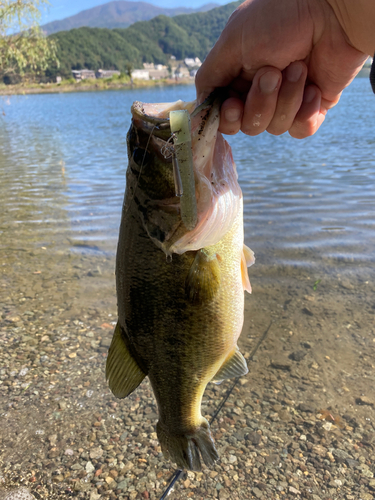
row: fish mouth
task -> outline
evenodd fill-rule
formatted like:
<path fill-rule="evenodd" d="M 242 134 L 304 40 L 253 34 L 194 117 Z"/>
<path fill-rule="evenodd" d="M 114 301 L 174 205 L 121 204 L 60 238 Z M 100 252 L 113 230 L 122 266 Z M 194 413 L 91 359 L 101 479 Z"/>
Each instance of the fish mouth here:
<path fill-rule="evenodd" d="M 158 104 L 144 103 L 139 101 L 135 101 L 131 108 L 132 115 L 134 124 L 139 128 L 153 135 L 166 141 L 171 137 L 171 132 L 169 116 L 169 112 L 173 110 L 179 110 L 184 109 L 188 110 L 192 120 L 203 111 L 214 108 L 219 112 L 222 103 L 225 98 L 227 93 L 225 89 L 219 88 L 212 92 L 200 105 L 196 106 L 196 101 L 185 102 L 180 100 L 173 103 L 162 103 Z M 205 125 L 202 121 L 202 128 Z"/>
<path fill-rule="evenodd" d="M 147 203 L 152 214 L 149 219 L 151 226 L 163 226 L 163 234 L 168 235 L 163 241 L 155 243 L 169 256 L 173 253 L 182 254 L 189 250 L 194 251 L 218 243 L 227 232 L 242 209 L 242 192 L 237 180 L 236 168 L 230 148 L 218 130 L 220 118 L 220 109 L 226 92 L 220 89 L 213 93 L 201 104 L 196 107 L 196 101 L 188 102 L 179 101 L 172 103 L 144 103 L 137 101 L 132 105 L 132 131 L 135 144 L 157 158 L 157 164 L 166 187 L 161 187 L 153 179 L 153 173 L 149 172 L 148 179 Z M 173 139 L 169 119 L 170 111 L 185 110 L 190 114 L 191 124 L 192 167 L 195 180 L 196 221 L 194 225 L 185 223 L 181 209 L 184 195 L 177 189 L 173 168 Z M 171 156 L 169 156 L 168 146 L 171 142 L 172 148 Z M 184 206 L 190 208 L 186 201 L 191 198 L 186 197 Z M 184 211 L 190 216 L 191 210 Z M 149 204 L 153 199 L 153 207 Z"/>
<path fill-rule="evenodd" d="M 218 112 L 219 111 L 223 102 L 228 96 L 227 89 L 223 88 L 217 88 L 199 105 L 195 107 L 195 108 L 191 114 L 191 118 L 193 118 L 204 110 L 212 108 L 218 108 Z"/>
<path fill-rule="evenodd" d="M 135 101 L 132 106 L 131 109 L 133 120 L 137 128 L 139 128 L 156 136 L 162 139 L 167 140 L 171 135 L 170 122 L 169 118 L 152 115 L 150 113 L 150 105 L 143 103 L 139 101 Z"/>

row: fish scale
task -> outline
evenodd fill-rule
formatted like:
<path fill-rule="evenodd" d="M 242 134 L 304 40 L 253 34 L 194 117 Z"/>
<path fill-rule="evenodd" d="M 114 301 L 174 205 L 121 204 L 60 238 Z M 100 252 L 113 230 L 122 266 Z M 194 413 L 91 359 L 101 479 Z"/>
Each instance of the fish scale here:
<path fill-rule="evenodd" d="M 243 325 L 244 289 L 251 291 L 246 268 L 253 262 L 253 253 L 244 246 L 242 196 L 229 147 L 218 131 L 218 102 L 207 106 L 202 115 L 196 114 L 192 121 L 192 137 L 198 220 L 197 227 L 190 231 L 184 227 L 179 209 L 179 198 L 175 196 L 172 163 L 160 154 L 160 138 L 152 140 L 147 113 L 148 105 L 144 103 L 134 111 L 132 124 L 128 136 L 129 163 L 126 180 L 126 187 L 116 260 L 116 279 L 118 302 L 118 320 L 107 361 L 107 378 L 112 391 L 116 397 L 127 397 L 148 375 L 157 402 L 159 419 L 157 426 L 157 433 L 164 455 L 182 468 L 200 471 L 202 462 L 211 467 L 218 458 L 208 422 L 201 414 L 201 402 L 205 388 L 210 381 L 217 382 L 247 373 L 246 362 L 238 350 L 237 341 Z M 165 124 L 168 108 L 177 109 L 175 103 L 158 109 L 159 116 L 152 116 L 153 131 L 157 126 L 157 119 L 163 120 L 163 141 L 166 141 Z M 191 104 L 180 101 L 181 108 L 194 109 Z M 209 228 L 209 236 L 205 239 L 205 227 Z"/>

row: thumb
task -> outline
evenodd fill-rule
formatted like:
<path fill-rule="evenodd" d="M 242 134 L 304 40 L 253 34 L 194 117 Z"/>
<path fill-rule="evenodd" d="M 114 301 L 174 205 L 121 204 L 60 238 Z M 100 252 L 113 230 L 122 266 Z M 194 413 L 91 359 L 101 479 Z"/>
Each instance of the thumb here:
<path fill-rule="evenodd" d="M 241 58 L 238 49 L 240 41 L 235 40 L 233 36 L 230 36 L 227 29 L 224 29 L 220 37 L 206 58 L 196 75 L 195 81 L 197 97 L 197 104 L 200 104 L 215 88 L 222 87 L 226 87 L 237 77 L 241 74 L 242 69 Z"/>

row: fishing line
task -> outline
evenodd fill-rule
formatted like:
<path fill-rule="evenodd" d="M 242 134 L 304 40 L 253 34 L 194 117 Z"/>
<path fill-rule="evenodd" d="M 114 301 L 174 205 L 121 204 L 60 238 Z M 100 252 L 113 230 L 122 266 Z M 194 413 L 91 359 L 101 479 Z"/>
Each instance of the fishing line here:
<path fill-rule="evenodd" d="M 163 494 L 160 498 L 160 500 L 165 500 L 172 491 L 177 481 L 183 477 L 186 472 L 182 469 L 178 469 L 172 477 L 168 486 Z M 221 410 L 232 393 L 234 389 L 241 377 L 236 377 L 233 383 L 226 393 L 210 421 L 210 426 L 214 422 L 218 415 Z M 249 361 L 251 361 L 260 346 L 264 341 L 270 329 L 272 324 L 272 319 L 269 325 L 255 346 L 252 350 L 249 357 Z"/>
<path fill-rule="evenodd" d="M 139 175 L 138 175 L 135 186 L 133 191 L 132 196 L 130 201 L 132 202 L 135 196 L 136 188 L 137 190 L 138 185 L 142 172 L 143 167 L 147 152 L 150 141 L 155 128 L 157 127 L 154 124 L 149 135 L 144 153 L 140 167 Z M 130 202 L 129 204 L 126 211 L 126 213 L 130 206 Z"/>
<path fill-rule="evenodd" d="M 372 89 L 375 95 L 375 55 L 374 53 L 373 61 L 371 66 L 370 75 L 370 81 Z"/>
<path fill-rule="evenodd" d="M 178 470 L 177 470 L 173 477 L 164 493 L 160 499 L 161 500 L 165 500 L 170 493 L 172 492 L 174 487 L 178 480 L 182 478 L 185 474 L 185 471 L 181 469 L 180 469 Z"/>
<path fill-rule="evenodd" d="M 241 377 L 236 377 L 232 385 L 228 390 L 222 401 L 214 414 L 211 419 L 209 423 L 212 424 L 217 417 L 219 413 L 230 396 Z M 272 324 L 272 320 L 269 325 L 255 346 L 250 354 L 249 358 L 249 362 L 253 357 L 260 346 L 265 339 L 267 335 Z"/>

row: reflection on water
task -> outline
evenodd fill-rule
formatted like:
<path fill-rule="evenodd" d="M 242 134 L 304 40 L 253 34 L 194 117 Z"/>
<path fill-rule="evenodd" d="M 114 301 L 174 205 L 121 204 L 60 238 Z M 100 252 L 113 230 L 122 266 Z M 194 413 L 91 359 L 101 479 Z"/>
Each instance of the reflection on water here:
<path fill-rule="evenodd" d="M 42 244 L 50 232 L 58 229 L 55 242 L 60 249 L 67 248 L 67 240 L 84 252 L 90 248 L 113 255 L 116 247 L 117 232 L 124 187 L 124 172 L 126 165 L 126 132 L 129 125 L 131 104 L 134 99 L 153 101 L 174 100 L 181 97 L 189 100 L 194 98 L 194 88 L 189 86 L 133 91 L 12 97 L 0 127 L 2 229 L 9 224 L 20 224 L 18 231 L 28 231 Z M 375 179 L 372 132 L 374 103 L 366 79 L 359 79 L 345 92 L 339 105 L 329 113 L 323 128 L 313 137 L 300 142 L 287 135 L 276 137 L 265 134 L 251 139 L 241 134 L 229 138 L 234 152 L 245 202 L 246 239 L 257 249 L 258 259 L 267 254 L 262 247 L 273 246 L 272 259 L 283 263 L 292 249 L 313 249 L 317 258 L 348 255 L 352 259 L 371 260 L 371 252 L 366 252 L 364 245 L 370 250 L 374 235 L 374 202 Z M 313 255 L 307 255 L 306 267 L 308 262 Z"/>
<path fill-rule="evenodd" d="M 330 112 L 323 128 L 313 137 L 300 142 L 288 136 L 274 137 L 266 134 L 251 141 L 242 136 L 238 136 L 239 171 L 245 198 L 246 235 L 249 241 L 254 237 L 255 244 L 261 246 L 257 253 L 259 259 L 264 255 L 263 246 L 268 240 L 272 241 L 272 260 L 285 264 L 294 258 L 300 264 L 302 259 L 307 269 L 312 261 L 323 259 L 333 261 L 346 258 L 348 262 L 355 261 L 359 264 L 368 264 L 373 261 L 374 227 L 374 200 L 375 178 L 372 130 L 374 103 L 365 80 L 356 80 L 351 88 L 344 93 L 341 104 Z"/>
<path fill-rule="evenodd" d="M 0 256 L 1 273 L 0 298 L 0 416 L 4 427 L 0 435 L 0 459 L 13 471 L 25 470 L 39 484 L 57 485 L 65 495 L 68 490 L 83 494 L 94 485 L 101 495 L 129 495 L 133 500 L 143 493 L 134 486 L 145 471 L 150 498 L 156 498 L 170 474 L 169 463 L 162 461 L 154 433 L 156 407 L 147 381 L 127 401 L 115 402 L 104 381 L 104 363 L 116 315 L 114 261 L 124 188 L 126 161 L 126 134 L 130 120 L 130 106 L 133 101 L 157 102 L 194 99 L 194 86 L 143 90 L 12 97 L 0 121 Z M 373 126 L 375 102 L 367 80 L 358 79 L 343 94 L 341 104 L 330 112 L 322 129 L 313 137 L 300 142 L 288 136 L 230 137 L 244 198 L 245 241 L 256 252 L 256 265 L 249 270 L 254 294 L 246 299 L 245 326 L 240 343 L 243 353 L 250 352 L 255 341 L 273 319 L 273 331 L 250 369 L 252 384 L 241 386 L 237 395 L 257 414 L 256 420 L 246 420 L 237 413 L 224 412 L 219 425 L 234 433 L 231 426 L 258 429 L 266 436 L 267 425 L 253 423 L 266 416 L 266 400 L 297 416 L 298 401 L 340 408 L 341 413 L 354 411 L 365 428 L 371 406 L 355 408 L 356 396 L 374 397 L 372 357 L 374 353 L 375 168 Z M 293 353 L 291 366 L 281 373 L 272 363 L 274 354 Z M 208 389 L 204 412 L 212 413 L 224 388 Z M 226 434 L 219 431 L 217 439 L 225 467 Z M 215 499 L 219 490 L 212 475 L 205 487 Z M 249 460 L 246 449 L 256 451 L 248 444 L 244 452 L 244 471 Z M 257 415 L 260 397 L 264 397 L 263 413 Z M 135 456 L 140 462 L 136 473 L 132 469 Z M 189 496 L 188 486 L 179 494 Z M 35 470 L 47 479 L 38 479 Z"/>

